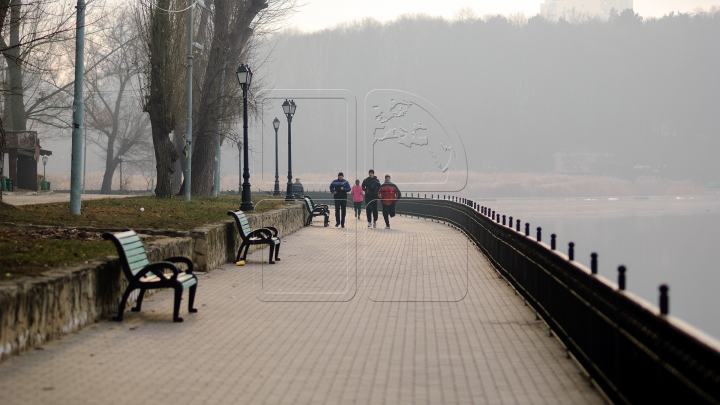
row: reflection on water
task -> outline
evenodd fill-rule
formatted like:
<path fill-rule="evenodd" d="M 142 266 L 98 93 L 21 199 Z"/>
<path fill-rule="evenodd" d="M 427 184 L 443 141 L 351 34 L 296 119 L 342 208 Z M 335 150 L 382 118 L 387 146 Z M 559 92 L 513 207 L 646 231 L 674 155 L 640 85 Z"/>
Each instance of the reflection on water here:
<path fill-rule="evenodd" d="M 597 252 L 599 256 L 599 274 L 612 280 L 617 280 L 617 265 L 627 265 L 627 289 L 657 305 L 658 286 L 664 282 L 670 286 L 670 312 L 720 340 L 720 295 L 716 292 L 720 286 L 720 265 L 717 257 L 720 250 L 720 196 L 696 196 L 692 197 L 644 197 L 545 199 L 501 199 L 493 200 L 473 199 L 481 205 L 488 206 L 501 215 L 513 216 L 531 224 L 532 234 L 537 226 L 543 227 L 543 241 L 548 242 L 552 233 L 557 234 L 557 248 L 567 254 L 567 242 L 575 242 L 575 259 L 589 267 L 590 253 Z"/>

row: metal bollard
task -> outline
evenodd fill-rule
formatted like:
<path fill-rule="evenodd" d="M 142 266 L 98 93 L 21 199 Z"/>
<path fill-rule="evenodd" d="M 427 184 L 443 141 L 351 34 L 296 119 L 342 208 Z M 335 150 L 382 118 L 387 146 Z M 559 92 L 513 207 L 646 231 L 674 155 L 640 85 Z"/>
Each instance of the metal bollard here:
<path fill-rule="evenodd" d="M 530 224 L 529 223 L 525 223 L 525 236 L 528 236 L 529 237 L 530 228 Z"/>
<path fill-rule="evenodd" d="M 495 213 L 496 212 L 492 211 L 492 215 L 491 217 L 494 222 L 495 219 Z"/>
<path fill-rule="evenodd" d="M 569 247 L 568 256 L 570 261 L 573 261 L 574 259 L 574 244 L 573 242 L 569 242 Z"/>
<path fill-rule="evenodd" d="M 551 234 L 551 250 L 556 250 L 556 234 Z"/>
<path fill-rule="evenodd" d="M 506 215 L 503 215 L 502 218 L 502 225 L 506 225 Z"/>
<path fill-rule="evenodd" d="M 626 267 L 622 265 L 618 267 L 618 286 L 619 290 L 624 291 L 626 287 Z"/>
<path fill-rule="evenodd" d="M 510 216 L 508 222 L 508 226 L 511 228 L 513 228 L 513 218 L 514 217 Z"/>
<path fill-rule="evenodd" d="M 669 311 L 669 297 L 668 295 L 669 287 L 664 284 L 659 287 L 660 294 L 659 301 L 660 311 L 661 315 L 668 315 Z"/>
<path fill-rule="evenodd" d="M 431 194 L 431 199 L 434 199 L 434 194 Z"/>
<path fill-rule="evenodd" d="M 424 194 L 424 198 L 427 198 L 427 196 L 428 195 Z"/>
<path fill-rule="evenodd" d="M 520 232 L 520 226 L 521 222 L 520 219 L 517 219 L 516 226 L 516 231 L 519 232 Z"/>
<path fill-rule="evenodd" d="M 597 258 L 598 257 L 597 253 L 593 252 L 592 254 L 591 252 L 591 273 L 596 275 L 597 273 L 597 269 L 598 265 Z"/>
<path fill-rule="evenodd" d="M 541 237 L 542 229 L 543 228 L 539 227 L 537 229 L 537 242 L 541 242 Z"/>

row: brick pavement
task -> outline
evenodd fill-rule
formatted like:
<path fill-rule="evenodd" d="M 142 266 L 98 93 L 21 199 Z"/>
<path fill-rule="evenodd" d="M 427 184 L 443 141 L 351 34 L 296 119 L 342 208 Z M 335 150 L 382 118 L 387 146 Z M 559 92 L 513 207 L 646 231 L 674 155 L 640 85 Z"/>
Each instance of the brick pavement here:
<path fill-rule="evenodd" d="M 491 267 L 483 256 L 456 230 L 435 222 L 395 217 L 390 230 L 365 228 L 365 222 L 348 218 L 348 229 L 309 227 L 284 238 L 278 265 L 262 264 L 266 251 L 254 252 L 245 268 L 230 265 L 199 277 L 196 315 L 183 312 L 184 324 L 171 323 L 172 293 L 163 292 L 149 298 L 140 313 L 127 313 L 124 324 L 102 321 L 80 332 L 0 364 L 0 404 L 26 404 L 394 404 L 599 404 L 604 402 L 573 362 L 565 358 L 565 351 Z"/>

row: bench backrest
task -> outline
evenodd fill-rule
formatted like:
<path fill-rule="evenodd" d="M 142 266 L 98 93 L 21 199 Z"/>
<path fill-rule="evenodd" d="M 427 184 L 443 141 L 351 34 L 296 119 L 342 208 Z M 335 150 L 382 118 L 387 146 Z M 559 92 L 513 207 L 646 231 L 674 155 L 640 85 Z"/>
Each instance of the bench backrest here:
<path fill-rule="evenodd" d="M 123 269 L 127 277 L 131 278 L 149 264 L 145 249 L 138 235 L 133 230 L 129 230 L 113 234 L 109 233 L 102 234 L 104 239 L 112 240 L 118 251 Z"/>
<path fill-rule="evenodd" d="M 237 210 L 239 211 L 228 211 L 228 215 L 230 215 L 234 217 L 239 232 L 242 239 L 247 239 L 248 235 L 252 232 L 252 230 L 246 217 L 243 211 Z"/>
<path fill-rule="evenodd" d="M 302 198 L 306 201 L 307 207 L 311 213 L 314 209 L 314 205 L 310 197 L 305 196 L 305 197 Z"/>

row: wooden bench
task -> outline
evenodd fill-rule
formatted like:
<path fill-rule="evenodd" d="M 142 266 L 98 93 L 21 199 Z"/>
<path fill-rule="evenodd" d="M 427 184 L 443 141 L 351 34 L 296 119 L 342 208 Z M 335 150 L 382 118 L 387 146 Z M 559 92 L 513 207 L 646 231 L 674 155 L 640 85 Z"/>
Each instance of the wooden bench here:
<path fill-rule="evenodd" d="M 329 226 L 329 219 L 330 213 L 328 205 L 322 204 L 317 204 L 308 196 L 304 196 L 303 199 L 304 200 L 309 214 L 308 218 L 306 222 L 306 226 L 309 226 L 312 222 L 312 218 L 319 216 L 324 216 L 324 226 L 327 227 Z"/>
<path fill-rule="evenodd" d="M 145 249 L 138 235 L 132 229 L 118 233 L 104 233 L 102 238 L 113 241 L 118 251 L 123 271 L 128 280 L 129 284 L 122 297 L 118 314 L 113 320 L 122 321 L 125 307 L 130 293 L 136 289 L 140 289 L 136 304 L 132 311 L 140 312 L 145 291 L 149 289 L 166 288 L 171 288 L 175 289 L 173 319 L 176 323 L 184 321 L 179 316 L 179 309 L 183 290 L 189 289 L 188 312 L 193 313 L 198 311 L 193 307 L 197 284 L 197 279 L 193 272 L 193 264 L 190 259 L 183 257 L 173 257 L 167 258 L 163 261 L 150 264 L 147 258 Z M 178 268 L 179 263 L 185 264 L 188 268 L 183 271 Z"/>
<path fill-rule="evenodd" d="M 244 265 L 248 250 L 251 245 L 261 245 L 266 244 L 270 247 L 269 260 L 269 264 L 274 264 L 275 260 L 279 261 L 279 252 L 281 240 L 278 237 L 278 231 L 275 227 L 268 226 L 254 230 L 250 228 L 247 218 L 242 210 L 236 211 L 228 211 L 228 215 L 234 217 L 239 234 L 242 240 L 240 247 L 237 254 L 236 261 L 236 265 Z"/>

